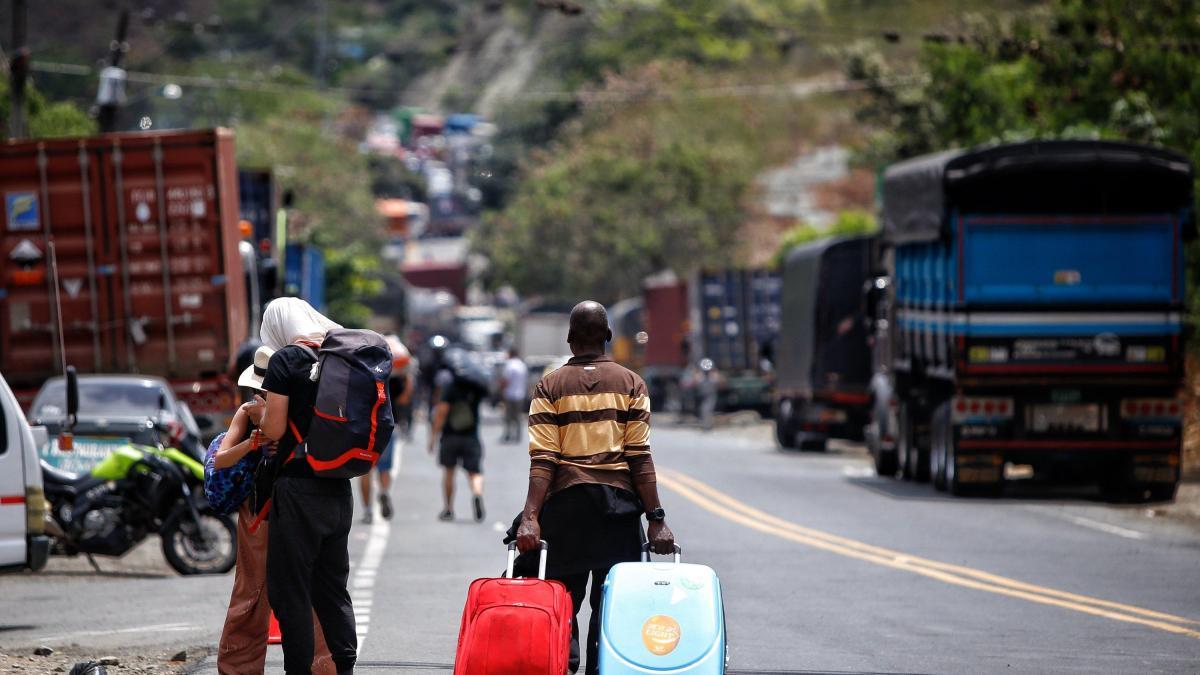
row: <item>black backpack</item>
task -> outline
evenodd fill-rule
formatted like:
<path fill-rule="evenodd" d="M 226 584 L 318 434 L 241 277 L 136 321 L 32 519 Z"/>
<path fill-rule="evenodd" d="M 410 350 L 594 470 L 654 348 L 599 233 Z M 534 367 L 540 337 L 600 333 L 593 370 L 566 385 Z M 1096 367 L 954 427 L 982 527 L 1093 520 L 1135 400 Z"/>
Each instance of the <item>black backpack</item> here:
<path fill-rule="evenodd" d="M 394 424 L 387 383 L 391 371 L 392 355 L 384 338 L 373 330 L 337 329 L 329 331 L 319 349 L 313 352 L 317 360 L 316 380 L 317 388 L 312 423 L 296 455 L 305 459 L 319 478 L 351 478 L 369 473 L 390 442 Z"/>

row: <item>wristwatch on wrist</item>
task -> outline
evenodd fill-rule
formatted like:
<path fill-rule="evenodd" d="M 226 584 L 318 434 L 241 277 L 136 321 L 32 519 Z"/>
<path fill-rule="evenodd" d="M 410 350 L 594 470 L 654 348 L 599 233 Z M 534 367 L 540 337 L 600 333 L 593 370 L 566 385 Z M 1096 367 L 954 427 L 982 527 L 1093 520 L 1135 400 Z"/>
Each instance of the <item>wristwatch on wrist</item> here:
<path fill-rule="evenodd" d="M 665 520 L 665 512 L 663 508 L 659 507 L 647 513 L 646 517 L 649 522 L 661 522 Z"/>

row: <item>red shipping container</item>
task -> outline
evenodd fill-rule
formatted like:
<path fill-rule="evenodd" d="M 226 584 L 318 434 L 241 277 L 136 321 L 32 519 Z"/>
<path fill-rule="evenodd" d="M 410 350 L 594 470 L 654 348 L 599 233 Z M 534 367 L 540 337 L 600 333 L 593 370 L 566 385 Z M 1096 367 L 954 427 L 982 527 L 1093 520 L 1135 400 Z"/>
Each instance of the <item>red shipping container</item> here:
<path fill-rule="evenodd" d="M 0 266 L 0 305 L 4 308 L 0 339 L 0 368 L 14 388 L 37 389 L 46 378 L 60 374 L 48 242 L 55 242 L 61 285 L 63 337 L 68 362 L 83 372 L 151 374 L 168 377 L 198 413 L 232 410 L 234 389 L 227 376 L 238 345 L 249 335 L 246 291 L 239 250 L 237 178 L 232 131 L 220 129 L 204 131 L 110 134 L 86 138 L 10 142 L 0 148 L 0 189 L 5 205 L 5 221 L 0 240 L 4 256 Z"/>
<path fill-rule="evenodd" d="M 683 368 L 687 365 L 688 315 L 688 288 L 686 283 L 672 279 L 666 280 L 648 280 L 643 286 L 643 323 L 647 336 L 644 362 L 646 366 L 673 367 Z"/>

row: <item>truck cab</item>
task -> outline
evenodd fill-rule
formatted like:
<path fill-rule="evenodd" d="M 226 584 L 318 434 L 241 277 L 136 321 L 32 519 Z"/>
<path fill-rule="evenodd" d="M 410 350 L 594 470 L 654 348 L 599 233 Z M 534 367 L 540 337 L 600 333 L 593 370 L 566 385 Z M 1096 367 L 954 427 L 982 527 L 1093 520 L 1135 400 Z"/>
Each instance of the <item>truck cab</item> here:
<path fill-rule="evenodd" d="M 38 457 L 38 440 L 45 441 L 45 428 L 35 429 L 29 425 L 16 398 L 4 379 L 0 375 L 0 571 L 39 570 L 46 565 L 51 540 L 43 533 L 46 510 L 41 470 Z"/>
<path fill-rule="evenodd" d="M 1184 247 L 1195 237 L 1194 176 L 1189 160 L 1177 153 L 1154 147 L 1104 141 L 1035 141 L 940 153 L 907 160 L 888 169 L 883 178 L 883 241 L 888 250 L 887 341 L 889 379 L 896 397 L 895 456 L 900 475 L 957 493 L 998 493 L 1009 472 L 1056 482 L 1095 481 L 1116 500 L 1171 499 L 1180 477 L 1185 297 Z M 876 410 L 877 425 L 883 429 L 887 410 Z"/>

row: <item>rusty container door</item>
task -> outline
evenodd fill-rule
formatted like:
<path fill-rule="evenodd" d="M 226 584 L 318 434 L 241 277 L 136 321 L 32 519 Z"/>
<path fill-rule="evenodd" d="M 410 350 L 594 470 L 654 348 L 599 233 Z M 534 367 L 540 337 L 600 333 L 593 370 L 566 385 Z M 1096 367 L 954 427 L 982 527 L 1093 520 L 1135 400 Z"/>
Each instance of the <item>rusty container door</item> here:
<path fill-rule="evenodd" d="M 117 259 L 113 302 L 126 323 L 116 353 L 119 371 L 160 375 L 173 379 L 204 379 L 227 373 L 238 344 L 247 337 L 246 298 L 238 248 L 238 207 L 232 136 L 227 130 L 154 134 L 117 134 L 97 138 L 95 143 L 101 150 L 109 239 Z"/>
<path fill-rule="evenodd" d="M 5 209 L 5 221 L 0 236 L 0 309 L 0 369 L 14 389 L 36 388 L 47 378 L 60 373 L 59 340 L 49 259 L 51 239 L 55 243 L 61 291 L 63 337 L 67 361 L 83 372 L 106 372 L 114 367 L 112 326 L 118 316 L 108 301 L 114 267 L 105 252 L 105 229 L 103 219 L 103 195 L 97 191 L 99 166 L 86 138 L 54 141 L 8 143 L 0 148 L 0 191 Z"/>
<path fill-rule="evenodd" d="M 647 339 L 645 351 L 645 365 L 681 368 L 687 364 L 688 314 L 688 285 L 680 281 L 671 280 L 659 282 L 647 282 L 643 287 L 643 318 Z"/>

